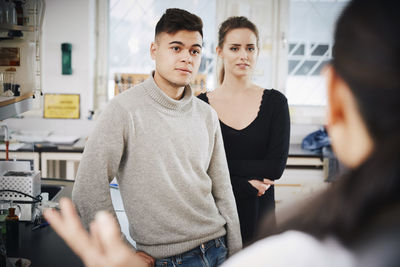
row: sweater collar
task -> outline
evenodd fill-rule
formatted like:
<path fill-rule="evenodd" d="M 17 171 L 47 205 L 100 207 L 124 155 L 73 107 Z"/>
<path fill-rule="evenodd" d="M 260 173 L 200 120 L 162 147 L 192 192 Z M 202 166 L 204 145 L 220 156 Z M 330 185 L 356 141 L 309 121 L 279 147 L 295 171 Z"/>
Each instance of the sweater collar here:
<path fill-rule="evenodd" d="M 152 99 L 163 107 L 169 110 L 181 111 L 184 112 L 190 109 L 193 97 L 193 93 L 192 89 L 190 85 L 186 85 L 183 92 L 184 96 L 182 99 L 178 100 L 173 99 L 167 95 L 159 88 L 155 82 L 154 77 L 154 70 L 151 75 L 148 79 L 144 81 L 145 89 L 148 94 Z"/>

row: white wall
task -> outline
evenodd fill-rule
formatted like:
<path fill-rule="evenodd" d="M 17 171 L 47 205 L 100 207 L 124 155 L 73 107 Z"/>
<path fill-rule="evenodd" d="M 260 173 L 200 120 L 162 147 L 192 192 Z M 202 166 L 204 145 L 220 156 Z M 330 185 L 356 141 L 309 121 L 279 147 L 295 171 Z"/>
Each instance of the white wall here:
<path fill-rule="evenodd" d="M 43 93 L 53 93 L 80 94 L 81 110 L 81 118 L 78 120 L 67 120 L 43 119 L 41 108 L 24 115 L 25 119 L 8 119 L 7 123 L 11 129 L 34 130 L 49 130 L 61 134 L 65 133 L 82 135 L 86 135 L 93 123 L 87 119 L 89 111 L 93 109 L 93 100 L 95 40 L 95 0 L 45 0 L 46 7 L 42 30 L 41 54 L 42 72 L 42 85 Z M 72 44 L 72 75 L 62 75 L 61 56 L 61 43 L 67 42 Z M 38 105 L 43 101 L 36 101 Z"/>
<path fill-rule="evenodd" d="M 91 25 L 90 20 L 95 18 L 89 16 L 91 12 L 89 9 L 91 0 L 46 0 L 46 12 L 43 26 L 42 49 L 43 53 L 42 60 L 42 84 L 44 93 L 74 93 L 81 94 L 82 112 L 85 113 L 92 103 L 93 79 L 91 70 L 93 66 L 91 55 L 93 48 L 93 42 L 92 37 L 94 30 L 89 28 Z M 67 42 L 72 44 L 72 75 L 61 75 L 61 43 Z"/>

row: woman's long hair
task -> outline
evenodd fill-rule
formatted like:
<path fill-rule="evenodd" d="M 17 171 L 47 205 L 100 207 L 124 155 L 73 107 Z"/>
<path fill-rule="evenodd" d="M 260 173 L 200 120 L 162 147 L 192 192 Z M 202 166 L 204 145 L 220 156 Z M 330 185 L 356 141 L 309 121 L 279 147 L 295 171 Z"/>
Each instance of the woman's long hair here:
<path fill-rule="evenodd" d="M 374 141 L 374 150 L 366 161 L 358 167 L 349 171 L 326 191 L 314 199 L 310 205 L 294 214 L 292 218 L 283 223 L 276 229 L 269 228 L 268 221 L 261 227 L 262 231 L 258 238 L 279 233 L 291 229 L 303 231 L 321 239 L 330 236 L 334 236 L 345 245 L 350 247 L 359 241 L 364 236 L 389 212 L 399 205 L 400 201 L 400 29 L 399 2 L 390 0 L 354 0 L 349 3 L 339 18 L 336 26 L 332 65 L 338 74 L 349 86 L 356 100 L 360 114 L 368 130 Z"/>

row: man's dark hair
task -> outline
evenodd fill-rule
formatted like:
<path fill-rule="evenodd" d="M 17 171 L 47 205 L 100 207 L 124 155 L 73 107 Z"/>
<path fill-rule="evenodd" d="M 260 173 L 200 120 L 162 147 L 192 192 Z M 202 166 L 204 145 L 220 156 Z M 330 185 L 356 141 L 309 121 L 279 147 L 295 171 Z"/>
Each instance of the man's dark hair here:
<path fill-rule="evenodd" d="M 168 8 L 158 22 L 155 29 L 155 38 L 159 33 L 165 32 L 170 34 L 175 33 L 181 30 L 194 31 L 198 31 L 203 38 L 203 31 L 202 33 L 203 24 L 202 20 L 196 15 L 188 12 L 188 11 L 176 8 Z"/>

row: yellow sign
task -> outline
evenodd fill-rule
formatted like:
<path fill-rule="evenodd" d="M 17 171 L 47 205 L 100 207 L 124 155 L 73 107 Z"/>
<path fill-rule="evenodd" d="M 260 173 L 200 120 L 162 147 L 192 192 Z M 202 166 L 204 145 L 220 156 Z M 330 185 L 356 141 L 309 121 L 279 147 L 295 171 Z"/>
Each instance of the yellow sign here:
<path fill-rule="evenodd" d="M 44 118 L 61 119 L 80 119 L 80 94 L 44 94 Z"/>

